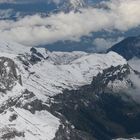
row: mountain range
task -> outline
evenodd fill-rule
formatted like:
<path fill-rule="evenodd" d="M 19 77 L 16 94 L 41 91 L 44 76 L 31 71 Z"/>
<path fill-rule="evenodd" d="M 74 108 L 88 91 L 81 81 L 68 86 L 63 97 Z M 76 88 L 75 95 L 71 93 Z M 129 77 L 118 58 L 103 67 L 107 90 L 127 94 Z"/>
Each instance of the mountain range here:
<path fill-rule="evenodd" d="M 134 16 L 139 17 L 138 6 L 139 0 L 132 1 L 128 0 L 126 4 L 124 0 L 114 1 L 116 0 L 50 0 L 1 0 L 0 3 L 0 91 L 0 140 L 140 140 L 140 65 L 140 36 L 139 20 Z"/>
<path fill-rule="evenodd" d="M 51 52 L 44 48 L 32 48 L 18 44 L 14 42 L 2 40 L 0 42 L 0 118 L 1 122 L 0 131 L 0 139 L 29 140 L 33 139 L 36 140 L 92 140 L 108 140 L 120 138 L 130 138 L 135 137 L 140 138 L 140 125 L 139 127 L 140 115 L 139 102 L 133 94 L 138 89 L 134 79 L 139 79 L 139 72 L 131 68 L 126 60 L 121 56 L 115 52 L 111 51 L 106 54 L 101 54 L 81 52 Z"/>

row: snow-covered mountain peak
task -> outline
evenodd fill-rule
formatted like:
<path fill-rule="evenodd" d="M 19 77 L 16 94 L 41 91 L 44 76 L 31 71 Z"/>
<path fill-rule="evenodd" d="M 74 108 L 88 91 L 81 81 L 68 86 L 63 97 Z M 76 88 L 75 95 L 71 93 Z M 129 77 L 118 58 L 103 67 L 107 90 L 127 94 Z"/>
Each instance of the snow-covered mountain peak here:
<path fill-rule="evenodd" d="M 81 9 L 79 8 L 83 8 L 87 6 L 88 5 L 86 0 L 61 0 L 57 1 L 53 0 L 54 1 L 50 0 L 49 3 L 53 3 L 52 2 L 57 6 L 58 10 L 62 10 L 66 12 L 68 12 L 72 10 L 74 10 L 75 11 Z"/>
<path fill-rule="evenodd" d="M 71 7 L 72 6 L 75 10 L 77 7 L 81 8 L 79 7 L 84 7 L 86 5 L 86 1 L 84 0 L 70 0 Z"/>

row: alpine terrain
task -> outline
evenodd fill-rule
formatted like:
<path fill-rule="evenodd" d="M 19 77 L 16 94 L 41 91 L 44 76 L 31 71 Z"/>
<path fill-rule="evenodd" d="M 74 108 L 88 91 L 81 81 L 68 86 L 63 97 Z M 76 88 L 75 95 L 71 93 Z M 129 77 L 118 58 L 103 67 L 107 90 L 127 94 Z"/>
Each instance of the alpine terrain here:
<path fill-rule="evenodd" d="M 140 140 L 140 0 L 0 0 L 0 140 Z"/>
<path fill-rule="evenodd" d="M 140 127 L 138 123 L 140 120 L 140 111 L 139 104 L 132 98 L 130 94 L 127 94 L 128 89 L 135 89 L 135 83 L 131 77 L 133 76 L 139 78 L 139 73 L 132 69 L 124 58 L 115 52 L 109 52 L 106 54 L 91 54 L 83 52 L 50 52 L 46 49 L 42 48 L 36 48 L 24 46 L 10 41 L 1 40 L 0 43 L 0 119 L 0 139 L 5 140 L 5 139 L 22 140 L 69 140 L 87 140 L 102 139 L 107 140 L 122 137 L 131 137 L 135 136 L 139 137 L 139 133 Z"/>

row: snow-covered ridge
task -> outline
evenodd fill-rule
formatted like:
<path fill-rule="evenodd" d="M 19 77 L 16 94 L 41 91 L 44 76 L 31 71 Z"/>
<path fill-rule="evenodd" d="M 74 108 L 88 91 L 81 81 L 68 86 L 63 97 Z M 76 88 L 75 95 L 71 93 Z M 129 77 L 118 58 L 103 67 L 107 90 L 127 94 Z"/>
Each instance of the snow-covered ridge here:
<path fill-rule="evenodd" d="M 52 96 L 56 94 L 61 93 L 63 89 L 72 89 L 86 84 L 90 84 L 94 75 L 95 77 L 100 71 L 101 73 L 104 69 L 108 68 L 113 65 L 113 66 L 122 65 L 126 64 L 126 61 L 121 57 L 115 53 L 113 52 L 108 53 L 110 54 L 91 54 L 83 56 L 73 61 L 68 64 L 60 64 L 56 65 L 51 61 L 47 60 L 42 62 L 40 62 L 30 68 L 29 71 L 34 72 L 34 74 L 29 77 L 27 81 L 27 77 L 25 77 L 23 83 L 32 91 L 36 93 L 36 92 L 41 94 L 42 93 L 45 95 Z M 39 91 L 38 88 L 37 89 L 39 83 L 40 85 Z M 31 87 L 31 82 L 33 86 L 35 87 Z"/>
<path fill-rule="evenodd" d="M 75 9 L 78 7 L 84 7 L 86 4 L 85 0 L 70 0 L 70 2 L 71 6 Z"/>
<path fill-rule="evenodd" d="M 26 52 L 29 52 L 30 48 L 31 47 L 26 46 L 26 47 L 22 45 L 15 42 L 4 40 L 0 39 L 0 50 L 1 56 L 3 52 L 4 53 L 7 54 L 5 53 L 9 54 L 9 56 L 10 58 L 10 55 L 14 55 L 15 53 L 15 55 L 22 54 Z"/>
<path fill-rule="evenodd" d="M 0 56 L 7 55 L 5 56 L 11 58 L 14 60 L 18 67 L 22 77 L 23 86 L 30 91 L 32 91 L 39 98 L 43 100 L 46 100 L 48 96 L 53 96 L 60 93 L 65 89 L 74 89 L 86 84 L 90 84 L 93 78 L 93 76 L 95 76 L 100 72 L 101 74 L 103 70 L 108 68 L 112 66 L 117 67 L 115 66 L 127 64 L 126 60 L 115 52 L 110 52 L 107 54 L 90 54 L 82 52 L 73 52 L 69 53 L 59 52 L 50 52 L 43 48 L 35 48 L 31 50 L 30 52 L 31 48 L 14 43 L 8 42 L 2 42 L 4 41 L 0 42 L 0 50 L 2 50 L 2 53 L 0 53 Z M 37 62 L 34 62 L 34 65 L 29 62 L 31 59 L 35 59 L 34 61 L 36 61 L 37 57 Z M 24 64 L 21 59 L 26 62 Z M 27 67 L 25 64 L 27 63 L 29 63 Z M 20 60 L 19 58 L 20 55 Z"/>
<path fill-rule="evenodd" d="M 18 78 L 13 77 L 14 81 L 12 85 L 14 85 L 12 89 L 6 88 L 5 93 L 1 93 L 0 104 L 0 119 L 2 120 L 0 128 L 0 138 L 7 135 L 14 134 L 15 139 L 18 139 L 29 140 L 33 139 L 38 140 L 51 140 L 54 138 L 57 131 L 61 123 L 59 119 L 51 114 L 46 108 L 49 106 L 49 99 L 55 95 L 62 93 L 64 89 L 76 89 L 83 85 L 90 84 L 95 76 L 100 73 L 102 73 L 104 69 L 108 69 L 112 66 L 116 67 L 121 65 L 122 66 L 127 64 L 126 60 L 116 53 L 114 52 L 110 52 L 107 54 L 92 54 L 81 52 L 73 52 L 69 53 L 65 52 L 50 52 L 44 48 L 33 48 L 25 46 L 12 42 L 4 41 L 0 41 L 0 55 L 1 63 L 5 69 L 7 74 L 12 68 L 12 62 L 14 65 L 14 71 L 10 71 L 10 75 L 6 75 L 7 77 L 14 73 L 15 69 L 17 73 L 15 76 Z M 21 78 L 19 83 L 18 77 Z M 8 61 L 6 63 L 5 59 Z M 45 109 L 42 107 L 45 106 Z"/>
<path fill-rule="evenodd" d="M 17 69 L 18 69 L 13 60 L 5 57 L 0 57 L 0 110 L 0 138 L 1 140 L 5 139 L 24 140 L 32 140 L 30 139 L 39 140 L 46 140 L 46 139 L 50 140 L 54 138 L 55 134 L 59 127 L 60 123 L 59 119 L 54 116 L 46 110 L 42 108 L 43 104 L 42 101 L 38 100 L 35 95 L 31 92 L 30 92 L 23 86 L 20 78 L 21 78 Z M 32 111 L 34 107 L 36 108 L 34 112 L 32 112 Z"/>
<path fill-rule="evenodd" d="M 50 0 L 49 3 L 53 3 L 52 2 L 57 6 L 58 10 L 62 10 L 63 11 L 68 12 L 72 10 L 74 10 L 75 11 L 80 9 L 81 8 L 87 7 L 88 4 L 86 0 L 61 0 L 57 1 L 53 0 Z"/>

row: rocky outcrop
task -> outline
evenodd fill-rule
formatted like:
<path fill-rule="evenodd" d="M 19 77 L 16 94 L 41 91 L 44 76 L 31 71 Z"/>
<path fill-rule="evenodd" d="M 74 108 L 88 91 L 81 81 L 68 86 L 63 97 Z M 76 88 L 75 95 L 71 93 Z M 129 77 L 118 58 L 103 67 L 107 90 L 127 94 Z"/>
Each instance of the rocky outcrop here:
<path fill-rule="evenodd" d="M 123 84 L 122 80 L 123 82 L 124 80 L 126 85 L 127 83 L 127 89 L 130 85 L 130 88 L 132 84 L 130 79 L 128 79 L 128 77 L 131 71 L 129 67 L 129 65 L 125 65 L 123 66 L 116 66 L 118 67 L 111 66 L 110 68 L 103 70 L 103 73 L 99 73 L 96 77 L 93 77 L 93 80 L 91 84 L 94 92 L 97 93 L 104 92 L 108 91 L 106 92 L 111 92 L 113 91 L 115 87 L 111 86 L 113 87 L 110 87 L 109 84 L 115 85 L 114 81 L 120 81 L 120 84 L 122 81 L 122 84 Z M 123 85 L 122 85 L 122 89 L 120 88 L 117 90 L 121 89 L 119 90 L 124 90 L 125 86 L 124 88 Z"/>
<path fill-rule="evenodd" d="M 37 63 L 42 61 L 43 60 L 44 60 L 48 58 L 47 49 L 43 48 L 45 49 L 40 48 L 42 49 L 38 48 L 35 48 L 33 47 L 29 50 L 31 51 L 24 54 L 20 54 L 18 57 L 18 58 L 24 65 L 28 67 L 30 64 L 33 65 Z"/>
<path fill-rule="evenodd" d="M 36 96 L 31 92 L 27 90 L 24 91 L 24 92 L 14 98 L 12 97 L 7 100 L 2 104 L 0 106 L 0 113 L 1 113 L 10 108 L 15 107 L 22 108 L 29 111 L 34 114 L 36 110 L 37 111 L 48 110 L 48 109 L 47 105 L 40 100 L 36 98 Z"/>
<path fill-rule="evenodd" d="M 24 137 L 24 132 L 20 132 L 14 128 L 5 127 L 1 129 L 0 130 L 0 139 L 3 140 L 9 140 L 14 138 L 17 137 L 20 139 L 20 137 Z"/>
<path fill-rule="evenodd" d="M 0 57 L 0 91 L 3 92 L 8 91 L 6 90 L 11 90 L 16 83 L 17 82 L 19 82 L 21 85 L 22 83 L 20 75 L 17 74 L 17 67 L 13 60 L 10 59 L 5 57 Z"/>
<path fill-rule="evenodd" d="M 134 135 L 139 138 L 140 131 L 139 133 L 140 126 L 137 124 L 140 120 L 140 106 L 131 98 L 127 95 L 127 91 L 119 91 L 118 93 L 114 93 L 107 87 L 109 82 L 114 82 L 116 79 L 121 81 L 124 79 L 128 80 L 127 78 L 130 73 L 130 69 L 128 65 L 123 65 L 125 66 L 111 67 L 105 70 L 101 73 L 94 77 L 92 83 L 88 85 L 82 87 L 77 90 L 65 90 L 63 94 L 55 96 L 51 106 L 52 110 L 60 113 L 65 116 L 65 117 L 70 123 L 74 125 L 74 130 L 78 130 L 84 132 L 92 137 L 92 139 L 103 140 L 110 140 L 114 138 L 121 137 L 132 137 Z M 82 137 L 80 140 L 84 139 L 85 140 L 89 140 L 88 137 Z M 132 85 L 130 81 L 130 88 Z"/>

